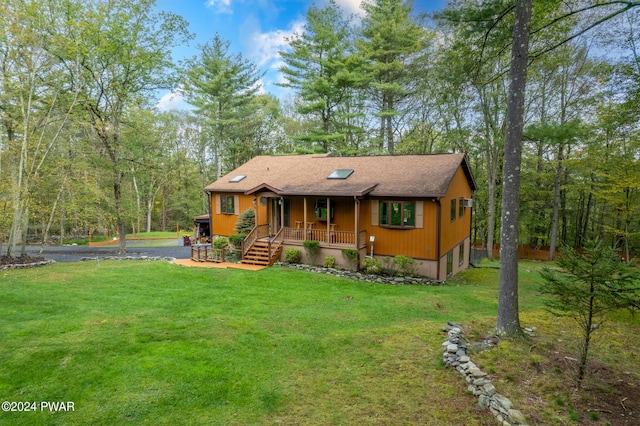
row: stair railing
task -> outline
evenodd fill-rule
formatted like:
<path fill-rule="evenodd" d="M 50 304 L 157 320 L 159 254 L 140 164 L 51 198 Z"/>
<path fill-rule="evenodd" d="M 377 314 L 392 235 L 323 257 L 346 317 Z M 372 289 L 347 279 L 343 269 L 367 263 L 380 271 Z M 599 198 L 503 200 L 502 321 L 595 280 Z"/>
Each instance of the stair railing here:
<path fill-rule="evenodd" d="M 257 225 L 253 228 L 242 241 L 242 257 L 244 257 L 258 239 L 263 238 L 269 236 L 269 224 L 264 224 L 262 225 Z"/>
<path fill-rule="evenodd" d="M 269 239 L 268 246 L 269 258 L 271 262 L 273 256 L 272 245 L 274 242 L 277 243 L 276 247 L 282 244 L 283 242 L 283 227 L 281 227 L 277 233 Z"/>

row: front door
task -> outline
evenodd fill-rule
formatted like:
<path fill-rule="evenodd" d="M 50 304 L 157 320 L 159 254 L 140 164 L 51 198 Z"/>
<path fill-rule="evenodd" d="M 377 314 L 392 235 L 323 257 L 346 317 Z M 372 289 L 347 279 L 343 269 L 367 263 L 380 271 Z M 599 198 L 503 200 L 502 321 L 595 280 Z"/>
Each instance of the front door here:
<path fill-rule="evenodd" d="M 290 215 L 291 203 L 289 199 L 277 198 L 270 198 L 270 208 L 271 212 L 270 213 L 271 220 L 270 225 L 274 234 L 280 230 L 282 226 L 289 227 L 290 225 Z"/>

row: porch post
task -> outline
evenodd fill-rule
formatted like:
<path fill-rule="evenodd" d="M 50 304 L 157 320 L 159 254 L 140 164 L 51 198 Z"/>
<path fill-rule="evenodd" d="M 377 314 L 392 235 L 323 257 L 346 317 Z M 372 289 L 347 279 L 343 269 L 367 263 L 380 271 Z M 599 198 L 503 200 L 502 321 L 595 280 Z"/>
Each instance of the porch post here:
<path fill-rule="evenodd" d="M 328 196 L 327 199 L 327 226 L 326 239 L 326 243 L 330 243 L 330 232 L 331 216 L 330 212 L 331 212 L 330 198 Z"/>
<path fill-rule="evenodd" d="M 258 200 L 258 195 L 256 194 L 254 194 L 254 198 L 252 202 L 255 212 L 255 225 L 258 225 L 259 223 L 259 217 L 258 213 L 259 207 L 258 208 L 259 203 Z"/>
<path fill-rule="evenodd" d="M 307 231 L 307 197 L 305 196 L 303 200 L 304 201 L 303 206 L 303 232 L 304 239 L 306 239 Z"/>
<path fill-rule="evenodd" d="M 283 229 L 284 227 L 284 220 L 285 202 L 283 197 L 281 197 L 280 200 L 280 229 Z"/>

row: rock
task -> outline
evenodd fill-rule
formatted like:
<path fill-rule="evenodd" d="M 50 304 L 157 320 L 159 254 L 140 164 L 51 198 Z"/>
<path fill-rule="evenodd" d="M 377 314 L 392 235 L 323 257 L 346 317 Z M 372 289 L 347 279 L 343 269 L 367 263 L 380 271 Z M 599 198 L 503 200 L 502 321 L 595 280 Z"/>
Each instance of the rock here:
<path fill-rule="evenodd" d="M 481 408 L 485 408 L 489 407 L 490 401 L 491 401 L 489 397 L 485 395 L 481 394 L 479 397 L 478 403 Z"/>
<path fill-rule="evenodd" d="M 494 385 L 490 382 L 489 383 L 485 383 L 482 387 L 483 392 L 488 395 L 491 396 L 495 394 L 496 390 Z"/>
<path fill-rule="evenodd" d="M 508 415 L 511 422 L 517 424 L 522 425 L 526 424 L 526 418 L 523 413 L 518 410 L 514 409 L 509 409 L 508 411 Z"/>
<path fill-rule="evenodd" d="M 446 349 L 448 353 L 453 353 L 457 352 L 458 348 L 459 347 L 455 344 L 451 343 L 452 344 L 447 345 Z"/>
<path fill-rule="evenodd" d="M 471 367 L 473 368 L 469 368 L 468 372 L 473 376 L 477 377 L 481 377 L 486 376 L 486 374 L 476 367 Z"/>
<path fill-rule="evenodd" d="M 493 395 L 493 400 L 495 401 L 507 411 L 512 408 L 512 402 L 507 398 L 501 395 L 496 393 L 497 394 Z"/>

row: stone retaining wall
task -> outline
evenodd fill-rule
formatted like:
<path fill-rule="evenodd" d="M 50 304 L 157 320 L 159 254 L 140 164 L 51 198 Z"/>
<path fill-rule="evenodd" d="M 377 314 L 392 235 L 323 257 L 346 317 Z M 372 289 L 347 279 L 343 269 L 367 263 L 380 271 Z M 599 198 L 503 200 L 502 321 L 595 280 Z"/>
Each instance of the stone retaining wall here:
<path fill-rule="evenodd" d="M 280 262 L 276 262 L 274 265 L 288 268 L 332 275 L 357 280 L 375 283 L 392 284 L 398 285 L 402 284 L 409 285 L 422 285 L 437 286 L 444 285 L 444 282 L 422 277 L 401 277 L 385 276 L 373 274 L 369 274 L 348 270 L 322 267 L 303 264 Z"/>
<path fill-rule="evenodd" d="M 55 263 L 55 261 L 53 260 L 43 260 L 45 261 L 34 262 L 21 264 L 17 263 L 5 265 L 0 266 L 0 270 L 16 269 L 33 267 L 49 265 L 50 264 Z"/>
<path fill-rule="evenodd" d="M 518 410 L 514 409 L 511 401 L 497 392 L 495 387 L 485 372 L 481 371 L 471 360 L 468 354 L 469 344 L 465 337 L 461 327 L 457 324 L 449 322 L 447 326 L 443 327 L 443 332 L 447 333 L 448 338 L 442 345 L 444 350 L 443 359 L 446 367 L 456 369 L 465 379 L 468 384 L 468 391 L 478 397 L 479 407 L 488 408 L 502 426 L 526 426 L 526 417 Z M 492 346 L 485 342 L 485 347 Z"/>

